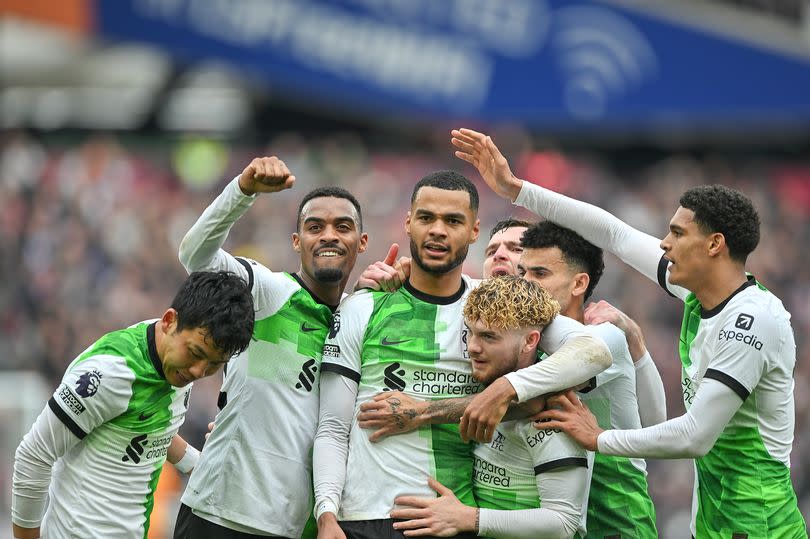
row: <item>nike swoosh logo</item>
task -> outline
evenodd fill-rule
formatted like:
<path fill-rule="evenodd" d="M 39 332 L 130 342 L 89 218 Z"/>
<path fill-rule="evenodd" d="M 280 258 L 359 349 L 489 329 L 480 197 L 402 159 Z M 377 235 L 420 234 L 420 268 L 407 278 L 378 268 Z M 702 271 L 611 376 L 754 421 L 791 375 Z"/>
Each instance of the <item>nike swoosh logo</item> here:
<path fill-rule="evenodd" d="M 300 328 L 302 332 L 309 332 L 316 331 L 321 328 L 313 327 L 307 327 L 305 322 L 301 324 L 301 328 Z"/>
<path fill-rule="evenodd" d="M 382 338 L 381 344 L 386 346 L 391 345 L 395 345 L 407 342 L 411 340 L 412 339 L 396 340 L 388 340 L 387 336 Z"/>
<path fill-rule="evenodd" d="M 158 412 L 153 412 L 149 414 L 145 414 L 144 412 L 141 412 L 138 417 L 139 422 L 140 421 L 145 421 L 153 416 Z"/>

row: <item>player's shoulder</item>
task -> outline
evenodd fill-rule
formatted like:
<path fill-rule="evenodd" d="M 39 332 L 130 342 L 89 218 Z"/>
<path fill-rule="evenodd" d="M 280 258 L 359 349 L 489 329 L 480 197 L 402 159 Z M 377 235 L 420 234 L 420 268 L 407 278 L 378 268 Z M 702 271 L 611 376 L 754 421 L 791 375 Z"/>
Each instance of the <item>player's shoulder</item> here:
<path fill-rule="evenodd" d="M 780 299 L 765 288 L 750 280 L 750 285 L 729 299 L 725 305 L 721 305 L 718 314 L 720 326 L 732 326 L 737 329 L 747 331 L 757 328 L 763 331 L 779 332 L 790 325 L 790 314 L 784 307 Z"/>
<path fill-rule="evenodd" d="M 618 362 L 628 360 L 632 363 L 630 356 L 625 332 L 610 322 L 604 322 L 600 324 L 585 326 L 590 334 L 602 340 L 607 346 L 614 360 L 614 365 Z"/>

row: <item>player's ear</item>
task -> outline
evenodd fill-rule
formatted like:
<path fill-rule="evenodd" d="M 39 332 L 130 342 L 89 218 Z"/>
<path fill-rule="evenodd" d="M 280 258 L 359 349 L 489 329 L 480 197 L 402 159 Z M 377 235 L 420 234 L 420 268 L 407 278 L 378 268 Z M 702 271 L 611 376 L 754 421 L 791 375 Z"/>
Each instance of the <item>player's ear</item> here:
<path fill-rule="evenodd" d="M 571 293 L 575 296 L 581 296 L 585 294 L 589 285 L 590 280 L 590 276 L 584 272 L 579 272 L 574 277 L 574 287 Z"/>
<path fill-rule="evenodd" d="M 480 230 L 480 219 L 476 218 L 473 227 L 472 235 L 471 239 L 469 243 L 471 244 L 476 242 L 479 236 Z"/>
<path fill-rule="evenodd" d="M 536 349 L 539 343 L 541 336 L 541 330 L 533 329 L 524 336 L 523 343 L 523 352 L 530 352 Z"/>
<path fill-rule="evenodd" d="M 293 233 L 291 237 L 292 243 L 293 248 L 295 252 L 300 253 L 301 250 L 300 245 L 300 237 L 297 233 Z"/>
<path fill-rule="evenodd" d="M 709 235 L 707 239 L 707 248 L 709 256 L 713 257 L 719 255 L 723 248 L 727 245 L 723 233 L 716 232 Z"/>
<path fill-rule="evenodd" d="M 177 321 L 177 311 L 173 308 L 169 308 L 164 314 L 161 318 L 160 325 L 161 329 L 164 334 L 168 334 L 174 331 Z"/>
<path fill-rule="evenodd" d="M 359 245 L 358 252 L 361 253 L 365 252 L 367 248 L 368 237 L 368 233 L 361 233 L 360 237 L 360 241 Z"/>
<path fill-rule="evenodd" d="M 410 229 L 411 219 L 411 213 L 410 209 L 407 213 L 405 224 L 405 231 L 408 237 L 412 236 L 411 235 Z"/>

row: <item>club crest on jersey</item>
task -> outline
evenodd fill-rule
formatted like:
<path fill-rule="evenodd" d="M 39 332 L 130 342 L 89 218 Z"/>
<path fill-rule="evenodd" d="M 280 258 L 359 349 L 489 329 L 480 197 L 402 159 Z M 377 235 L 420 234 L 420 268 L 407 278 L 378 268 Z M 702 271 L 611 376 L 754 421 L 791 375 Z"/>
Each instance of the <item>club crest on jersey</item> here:
<path fill-rule="evenodd" d="M 88 398 L 95 395 L 101 383 L 101 380 L 103 376 L 96 368 L 91 371 L 86 372 L 79 377 L 76 383 L 76 392 L 80 397 Z"/>
<path fill-rule="evenodd" d="M 400 363 L 395 362 L 384 368 L 384 381 L 385 387 L 382 391 L 403 391 L 406 387 L 406 381 L 401 377 L 406 374 L 404 369 L 402 369 Z"/>
<path fill-rule="evenodd" d="M 469 360 L 468 347 L 468 328 L 463 328 L 461 333 L 463 346 L 462 347 L 463 358 Z"/>
<path fill-rule="evenodd" d="M 337 335 L 340 329 L 340 312 L 335 312 L 333 316 L 328 338 L 332 339 Z"/>
<path fill-rule="evenodd" d="M 746 330 L 750 330 L 752 326 L 754 321 L 754 317 L 750 315 L 742 313 L 738 317 L 735 323 L 735 327 L 739 329 Z"/>
<path fill-rule="evenodd" d="M 303 389 L 308 392 L 311 392 L 314 386 L 316 375 L 318 368 L 315 359 L 311 359 L 303 364 L 302 369 L 298 376 L 298 381 L 295 385 L 295 389 Z"/>

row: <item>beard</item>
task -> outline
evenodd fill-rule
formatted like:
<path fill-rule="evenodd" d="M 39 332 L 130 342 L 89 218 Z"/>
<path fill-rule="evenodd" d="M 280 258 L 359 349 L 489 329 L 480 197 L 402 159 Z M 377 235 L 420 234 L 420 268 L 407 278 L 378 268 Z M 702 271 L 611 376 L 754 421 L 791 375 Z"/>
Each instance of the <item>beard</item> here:
<path fill-rule="evenodd" d="M 411 237 L 410 242 L 410 250 L 413 261 L 424 271 L 427 273 L 435 275 L 443 275 L 451 271 L 462 264 L 466 258 L 469 246 L 465 245 L 457 252 L 456 256 L 449 261 L 439 266 L 428 266 L 421 257 L 417 246 L 414 240 Z"/>
<path fill-rule="evenodd" d="M 333 283 L 338 282 L 342 280 L 344 275 L 342 269 L 338 268 L 316 268 L 314 271 L 314 276 L 317 281 L 325 283 Z"/>

